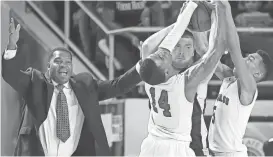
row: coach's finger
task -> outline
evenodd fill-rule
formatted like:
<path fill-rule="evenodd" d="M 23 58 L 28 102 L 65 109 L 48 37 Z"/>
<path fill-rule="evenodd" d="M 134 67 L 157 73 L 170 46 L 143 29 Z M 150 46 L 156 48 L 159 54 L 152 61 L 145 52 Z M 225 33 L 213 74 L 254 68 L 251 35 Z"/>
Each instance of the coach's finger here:
<path fill-rule="evenodd" d="M 141 40 L 138 46 L 138 49 L 141 51 L 143 43 Z"/>
<path fill-rule="evenodd" d="M 16 28 L 16 32 L 19 32 L 21 28 L 20 24 L 18 24 Z"/>
<path fill-rule="evenodd" d="M 9 33 L 13 33 L 15 30 L 14 21 L 12 17 L 9 25 Z"/>
<path fill-rule="evenodd" d="M 140 41 L 139 47 L 140 45 L 142 48 L 143 42 L 144 41 Z"/>

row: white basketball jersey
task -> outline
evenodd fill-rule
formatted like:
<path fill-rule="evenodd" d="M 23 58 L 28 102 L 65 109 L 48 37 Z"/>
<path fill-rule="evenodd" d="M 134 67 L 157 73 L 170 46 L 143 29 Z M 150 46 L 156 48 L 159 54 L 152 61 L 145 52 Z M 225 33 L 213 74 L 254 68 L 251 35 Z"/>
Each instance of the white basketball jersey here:
<path fill-rule="evenodd" d="M 221 85 L 220 91 L 215 103 L 213 110 L 213 114 L 210 125 L 209 130 L 209 146 L 212 151 L 221 152 L 226 152 L 245 151 L 247 150 L 246 146 L 242 143 L 243 137 L 245 133 L 246 128 L 251 112 L 257 97 L 257 92 L 256 90 L 255 95 L 251 104 L 247 106 L 243 106 L 240 101 L 238 91 L 237 80 L 234 76 L 223 80 L 222 87 Z"/>
<path fill-rule="evenodd" d="M 159 85 L 152 86 L 146 83 L 145 84 L 145 89 L 150 101 L 151 107 L 150 118 L 148 126 L 148 131 L 151 135 L 165 139 L 171 139 L 183 141 L 191 141 L 191 134 L 190 136 L 192 125 L 192 120 L 191 122 L 193 108 L 193 104 L 186 99 L 184 91 L 185 91 L 185 78 L 184 73 L 176 75 L 172 77 L 166 82 Z"/>

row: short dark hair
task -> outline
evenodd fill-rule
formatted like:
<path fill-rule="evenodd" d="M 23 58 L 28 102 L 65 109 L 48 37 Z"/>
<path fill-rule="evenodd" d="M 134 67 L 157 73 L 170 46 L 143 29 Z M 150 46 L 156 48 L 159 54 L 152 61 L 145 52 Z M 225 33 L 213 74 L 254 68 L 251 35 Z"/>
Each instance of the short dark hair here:
<path fill-rule="evenodd" d="M 263 148 L 263 150 L 265 154 L 265 156 L 273 156 L 273 149 L 272 151 L 273 145 L 273 141 L 269 140 L 265 142 Z"/>
<path fill-rule="evenodd" d="M 165 75 L 164 70 L 163 70 L 159 67 L 156 64 L 152 59 L 148 58 L 147 58 L 143 60 L 140 66 L 140 76 L 143 81 L 151 85 L 156 85 L 164 82 L 165 80 Z"/>
<path fill-rule="evenodd" d="M 190 31 L 186 30 L 185 31 L 182 36 L 182 38 L 185 37 L 189 37 L 193 38 L 193 35 Z"/>
<path fill-rule="evenodd" d="M 55 49 L 51 50 L 48 60 L 49 63 L 50 61 L 54 55 L 54 52 L 59 51 L 66 52 L 70 54 L 72 60 L 72 56 L 73 56 L 71 51 L 66 48 L 62 47 L 56 47 L 58 48 L 53 48 Z"/>
<path fill-rule="evenodd" d="M 266 72 L 264 76 L 261 81 L 266 81 L 272 79 L 271 76 L 272 78 L 272 72 L 271 68 L 273 67 L 273 61 L 271 57 L 270 57 L 268 53 L 263 50 L 257 50 L 256 53 L 258 54 L 262 57 L 263 63 L 264 63 Z"/>

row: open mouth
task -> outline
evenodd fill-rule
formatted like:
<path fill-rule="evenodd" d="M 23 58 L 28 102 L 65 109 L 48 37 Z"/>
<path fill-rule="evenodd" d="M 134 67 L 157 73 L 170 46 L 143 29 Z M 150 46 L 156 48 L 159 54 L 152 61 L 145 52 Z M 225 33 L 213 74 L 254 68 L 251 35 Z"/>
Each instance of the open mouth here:
<path fill-rule="evenodd" d="M 58 73 L 62 76 L 67 76 L 68 72 L 60 72 Z"/>

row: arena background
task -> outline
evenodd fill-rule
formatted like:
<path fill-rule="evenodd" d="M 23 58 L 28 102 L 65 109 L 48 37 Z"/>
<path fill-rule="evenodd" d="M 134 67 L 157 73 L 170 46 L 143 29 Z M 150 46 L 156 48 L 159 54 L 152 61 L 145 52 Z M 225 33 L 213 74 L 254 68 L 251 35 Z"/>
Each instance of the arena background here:
<path fill-rule="evenodd" d="M 11 17 L 15 18 L 16 23 L 22 24 L 18 46 L 21 52 L 25 53 L 26 59 L 24 69 L 31 66 L 44 72 L 49 50 L 58 46 L 66 46 L 72 50 L 75 56 L 74 62 L 74 72 L 77 73 L 85 71 L 90 72 L 98 79 L 110 79 L 122 73 L 124 69 L 118 70 L 119 65 L 123 62 L 108 55 L 112 52 L 122 51 L 127 45 L 112 44 L 116 42 L 109 33 L 115 33 L 120 31 L 110 31 L 98 16 L 100 6 L 97 4 L 95 9 L 87 3 L 73 2 L 75 1 L 54 3 L 47 2 L 19 1 L 1 1 L 1 51 L 4 52 L 8 37 L 8 25 Z M 149 116 L 148 100 L 143 89 L 143 85 L 139 85 L 133 91 L 122 97 L 106 101 L 101 103 L 102 118 L 106 131 L 109 143 L 115 155 L 138 155 L 141 143 L 147 134 L 147 124 Z M 259 96 L 250 118 L 245 135 L 244 141 L 248 147 L 249 155 L 260 156 L 264 155 L 262 148 L 264 142 L 273 137 L 273 96 L 272 92 L 273 86 L 273 82 L 271 81 L 259 85 Z M 13 154 L 15 144 L 22 113 L 22 107 L 24 102 L 18 94 L 2 79 L 1 84 L 1 155 L 5 156 Z M 258 27 L 239 27 L 240 32 L 241 45 L 244 52 L 251 53 L 256 49 L 263 48 L 270 51 L 273 57 L 272 49 L 273 41 L 273 30 L 271 26 L 262 28 Z M 96 52 L 96 60 L 85 54 L 85 47 L 77 39 L 82 37 L 74 30 L 73 18 L 80 17 L 81 13 L 86 13 L 86 17 L 90 19 L 89 24 L 93 27 L 99 28 L 97 32 L 105 32 L 96 34 L 97 40 L 90 39 L 93 47 L 88 49 Z M 213 79 L 210 83 L 208 93 L 208 106 L 205 113 L 206 117 L 206 121 L 208 124 L 212 113 L 213 100 L 215 100 L 220 83 L 217 79 Z M 130 28 L 129 31 L 134 31 L 140 39 L 144 39 L 149 35 L 163 27 L 169 24 L 167 22 L 163 25 L 156 21 L 154 25 Z M 54 16 L 54 12 L 59 10 L 63 12 L 62 17 L 58 18 L 63 20 L 62 24 L 58 24 L 58 20 Z M 157 12 L 156 5 L 153 5 L 149 12 Z M 161 9 L 166 9 L 167 4 L 161 3 Z M 55 10 L 48 10 L 53 6 Z M 264 16 L 256 19 L 268 18 Z M 230 64 L 227 58 L 226 64 Z M 236 13 L 236 8 L 232 10 Z M 168 12 L 164 12 L 166 17 Z M 140 10 L 142 5 L 139 3 Z M 104 36 L 100 39 L 98 36 Z M 106 47 L 109 51 L 103 49 Z M 90 36 L 94 35 L 93 31 Z M 173 6 L 176 2 L 172 2 Z M 113 49 L 114 45 L 117 48 Z"/>

